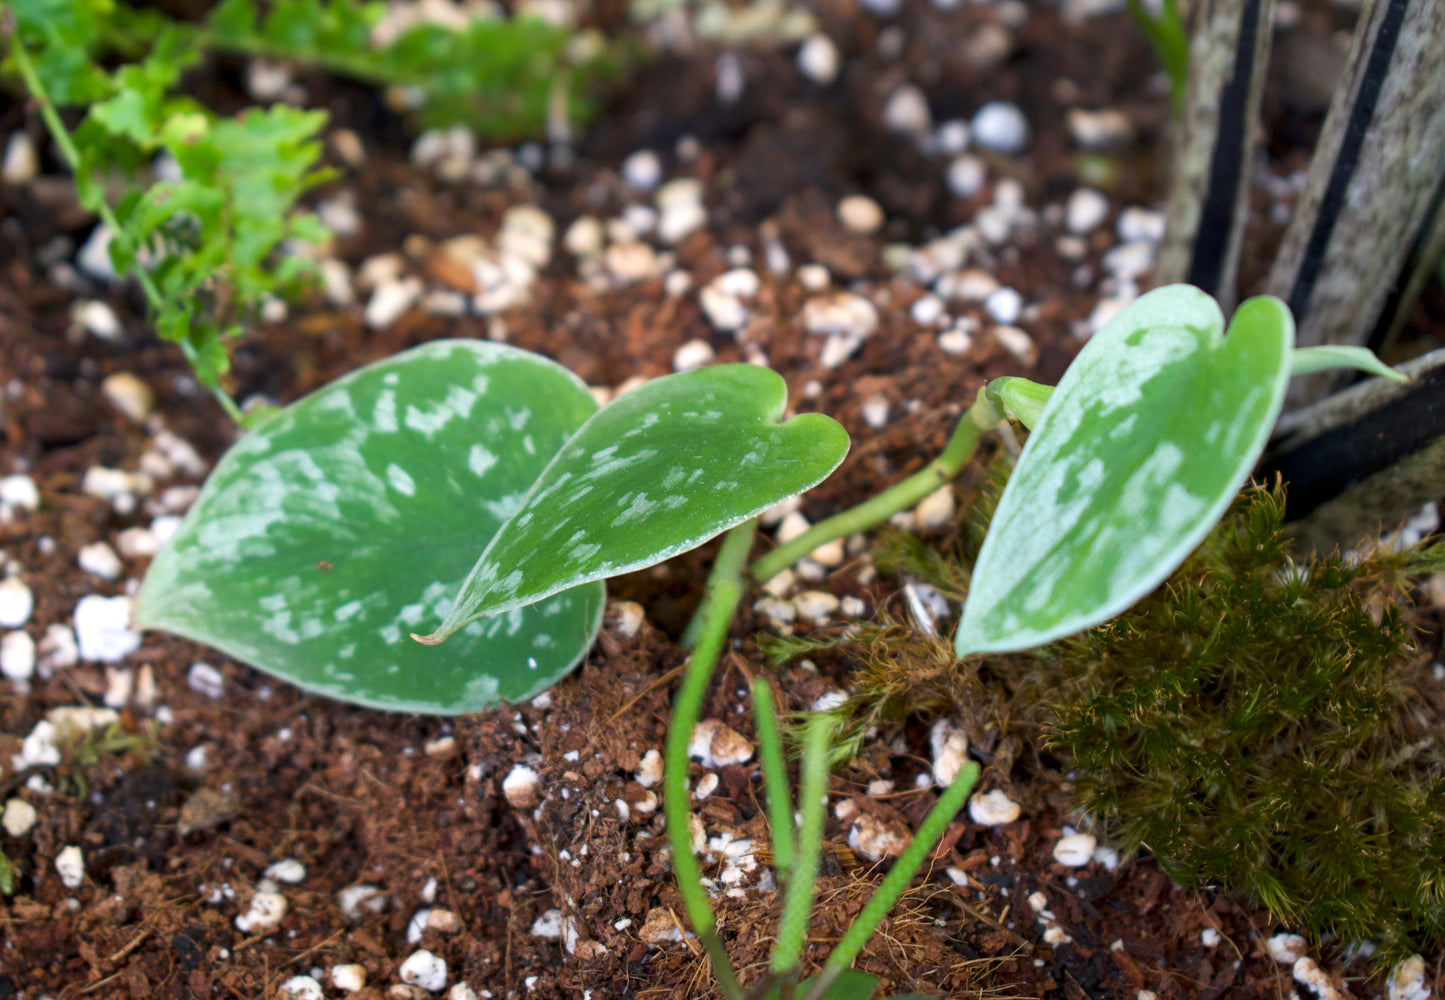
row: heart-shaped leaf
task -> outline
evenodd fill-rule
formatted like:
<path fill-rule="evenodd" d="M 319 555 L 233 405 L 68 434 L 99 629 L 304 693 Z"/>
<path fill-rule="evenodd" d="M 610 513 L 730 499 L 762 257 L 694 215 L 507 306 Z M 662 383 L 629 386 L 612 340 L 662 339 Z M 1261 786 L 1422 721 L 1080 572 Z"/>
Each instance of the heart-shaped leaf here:
<path fill-rule="evenodd" d="M 652 565 L 692 548 L 824 479 L 841 461 L 848 448 L 848 435 L 835 421 L 819 414 L 804 414 L 780 423 L 786 403 L 786 384 L 774 371 L 754 366 L 733 363 L 656 379 L 618 398 L 592 417 L 554 458 L 521 505 L 483 551 L 441 627 L 422 641 L 439 642 L 474 618 L 524 606 L 570 587 Z"/>
<path fill-rule="evenodd" d="M 221 459 L 176 535 L 152 563 L 140 593 L 136 617 L 141 624 L 198 640 L 312 692 L 385 709 L 447 714 L 474 711 L 504 700 L 522 700 L 554 683 L 584 656 L 600 625 L 605 590 L 598 582 L 559 593 L 549 601 L 468 626 L 447 649 L 428 649 L 406 640 L 407 633 L 442 613 L 477 551 L 509 516 L 557 450 L 597 408 L 585 386 L 567 370 L 538 355 L 481 341 L 437 341 L 358 370 L 269 416 Z"/>
<path fill-rule="evenodd" d="M 1250 473 L 1279 414 L 1289 373 L 1294 327 L 1288 308 L 1276 298 L 1254 298 L 1241 305 L 1223 338 L 1223 317 L 1214 301 L 1196 288 L 1176 284 L 1140 297 L 1093 337 L 1066 372 L 1027 443 L 1000 501 L 975 567 L 956 641 L 958 655 L 1024 649 L 1087 628 L 1122 612 L 1166 578 L 1212 529 Z"/>

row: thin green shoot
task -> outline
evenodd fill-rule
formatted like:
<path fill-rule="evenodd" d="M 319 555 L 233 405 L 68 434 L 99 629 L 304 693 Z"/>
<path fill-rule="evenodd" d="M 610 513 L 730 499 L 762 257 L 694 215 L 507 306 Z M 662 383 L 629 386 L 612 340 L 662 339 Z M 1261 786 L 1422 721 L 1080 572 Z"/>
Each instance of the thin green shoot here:
<path fill-rule="evenodd" d="M 772 971 L 781 975 L 798 967 L 811 921 L 820 861 L 829 777 L 830 747 L 837 721 L 827 713 L 813 713 L 808 719 L 804 730 L 801 766 L 798 841 L 791 871 L 785 888 L 778 937 L 774 947 L 771 962 Z"/>
<path fill-rule="evenodd" d="M 771 686 L 760 676 L 752 682 L 752 695 L 759 756 L 764 779 L 771 836 L 775 875 L 779 884 L 785 886 L 789 883 L 795 852 L 792 797 L 787 778 L 787 771 Z"/>

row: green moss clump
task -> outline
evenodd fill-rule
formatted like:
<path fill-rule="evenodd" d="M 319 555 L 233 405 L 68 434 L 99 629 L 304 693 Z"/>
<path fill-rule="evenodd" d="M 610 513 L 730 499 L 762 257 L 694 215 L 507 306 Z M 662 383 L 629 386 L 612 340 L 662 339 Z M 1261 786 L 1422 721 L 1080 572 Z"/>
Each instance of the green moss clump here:
<path fill-rule="evenodd" d="M 1297 565 L 1281 532 L 1284 498 L 1279 490 L 1249 489 L 1197 553 L 1164 586 L 1121 618 L 1056 646 L 1066 681 L 1052 692 L 1045 712 L 1047 740 L 1076 761 L 1077 801 L 1127 850 L 1148 849 L 1165 872 L 1186 886 L 1223 888 L 1316 936 L 1374 942 L 1392 959 L 1445 937 L 1445 753 L 1439 712 L 1408 680 L 1415 664 L 1412 634 L 1398 603 L 1407 576 L 1439 568 L 1445 545 L 1403 553 L 1378 552 L 1355 562 L 1335 557 Z"/>

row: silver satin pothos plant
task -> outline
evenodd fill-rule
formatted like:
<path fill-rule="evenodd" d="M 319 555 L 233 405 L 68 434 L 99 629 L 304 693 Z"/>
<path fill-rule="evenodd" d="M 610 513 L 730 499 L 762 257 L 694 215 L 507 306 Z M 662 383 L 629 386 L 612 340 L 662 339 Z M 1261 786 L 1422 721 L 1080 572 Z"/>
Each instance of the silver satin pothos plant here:
<path fill-rule="evenodd" d="M 967 798 L 980 771 L 970 763 L 943 793 L 911 844 L 813 978 L 803 981 L 802 953 L 811 920 L 832 727 L 822 715 L 805 727 L 797 826 L 767 683 L 754 685 L 754 702 L 782 904 L 776 949 L 768 972 L 744 990 L 723 947 L 689 835 L 688 745 L 737 606 L 750 583 L 765 581 L 824 542 L 866 529 L 911 506 L 961 472 L 982 434 L 1011 418 L 1032 429 L 988 532 L 954 639 L 959 657 L 1029 648 L 1098 624 L 1123 611 L 1163 581 L 1208 533 L 1248 478 L 1277 419 L 1290 376 L 1346 365 L 1397 378 L 1361 348 L 1295 349 L 1291 313 L 1277 298 L 1254 298 L 1239 307 L 1228 330 L 1213 299 L 1181 284 L 1145 294 L 1091 339 L 1054 389 L 1017 378 L 994 379 L 977 395 L 944 451 L 919 473 L 749 563 L 758 513 L 823 481 L 846 456 L 848 435 L 820 413 L 786 417 L 786 389 L 780 376 L 759 366 L 724 365 L 654 380 L 600 408 L 577 377 L 544 357 L 484 341 L 437 341 L 361 369 L 268 416 L 222 458 L 175 536 L 153 562 L 137 599 L 139 623 L 204 642 L 311 692 L 382 709 L 453 715 L 531 698 L 584 659 L 600 628 L 607 577 L 652 565 L 725 534 L 687 641 L 693 651 L 675 702 L 665 754 L 664 807 L 683 902 L 727 1000 L 871 998 L 877 981 L 850 966 Z"/>

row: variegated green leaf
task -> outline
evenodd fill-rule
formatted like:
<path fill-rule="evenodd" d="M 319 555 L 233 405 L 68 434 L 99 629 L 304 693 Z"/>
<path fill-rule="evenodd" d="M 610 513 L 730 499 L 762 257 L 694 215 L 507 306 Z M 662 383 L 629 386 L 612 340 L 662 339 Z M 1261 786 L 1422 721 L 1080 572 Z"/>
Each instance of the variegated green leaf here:
<path fill-rule="evenodd" d="M 1299 376 L 1318 372 L 1342 369 L 1352 369 L 1399 382 L 1409 381 L 1406 376 L 1385 364 L 1369 348 L 1341 345 L 1323 345 L 1315 347 L 1294 349 L 1291 356 L 1291 376 Z"/>
<path fill-rule="evenodd" d="M 471 620 L 533 603 L 561 590 L 658 563 L 696 546 L 822 480 L 840 463 L 848 448 L 847 434 L 833 419 L 817 414 L 803 414 L 781 423 L 786 401 L 786 384 L 774 371 L 754 366 L 733 363 L 656 379 L 618 398 L 590 419 L 559 453 L 518 508 L 481 555 L 441 627 L 422 641 L 439 642 Z"/>
<path fill-rule="evenodd" d="M 443 613 L 476 553 L 510 515 L 557 450 L 597 408 L 585 386 L 564 368 L 534 354 L 487 342 L 439 340 L 353 372 L 266 418 L 221 459 L 175 537 L 151 564 L 140 593 L 136 616 L 142 625 L 195 639 L 310 691 L 379 708 L 447 714 L 478 710 L 503 700 L 524 699 L 552 684 L 583 657 L 599 626 L 605 590 L 598 582 L 559 593 L 548 601 L 468 626 L 445 649 L 427 649 L 409 641 L 406 634 Z"/>
<path fill-rule="evenodd" d="M 1289 370 L 1294 326 L 1286 305 L 1274 298 L 1253 298 L 1240 306 L 1225 338 L 1222 315 L 1213 300 L 1195 288 L 1176 284 L 1142 296 L 1093 337 L 1064 375 L 1026 445 L 1000 502 L 977 561 L 956 640 L 958 655 L 1029 648 L 1092 626 L 1122 612 L 1164 580 L 1209 532 L 1247 478 L 1279 414 Z"/>

